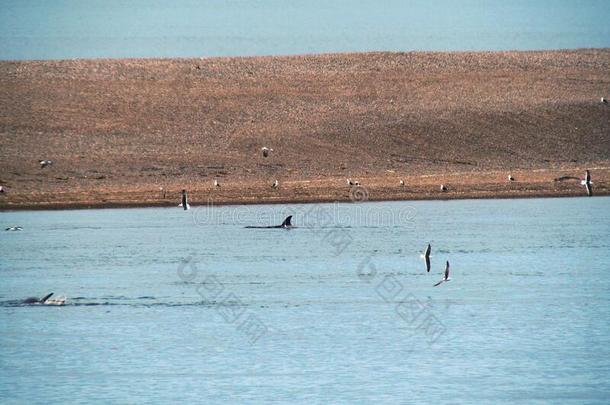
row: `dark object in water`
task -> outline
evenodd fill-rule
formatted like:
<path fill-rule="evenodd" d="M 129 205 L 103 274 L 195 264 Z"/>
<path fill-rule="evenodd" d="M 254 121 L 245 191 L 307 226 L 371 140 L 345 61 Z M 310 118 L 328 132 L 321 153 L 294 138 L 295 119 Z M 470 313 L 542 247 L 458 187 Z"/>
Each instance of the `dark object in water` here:
<path fill-rule="evenodd" d="M 24 300 L 23 301 L 24 304 L 42 304 L 46 302 L 54 293 L 49 293 L 49 294 L 40 299 L 36 297 L 29 297 Z"/>
<path fill-rule="evenodd" d="M 255 229 L 276 229 L 281 228 L 288 229 L 294 227 L 291 223 L 292 214 L 285 219 L 281 225 L 271 226 L 247 226 L 244 228 Z"/>

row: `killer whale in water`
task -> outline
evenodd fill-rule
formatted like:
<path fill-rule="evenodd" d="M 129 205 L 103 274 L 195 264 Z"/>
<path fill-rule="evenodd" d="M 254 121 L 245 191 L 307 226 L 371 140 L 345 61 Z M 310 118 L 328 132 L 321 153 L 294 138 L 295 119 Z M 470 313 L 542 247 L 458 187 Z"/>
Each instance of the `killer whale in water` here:
<path fill-rule="evenodd" d="M 244 228 L 255 229 L 280 229 L 278 228 L 289 229 L 293 227 L 291 223 L 291 221 L 292 215 L 290 215 L 281 223 L 283 224 L 272 226 L 247 226 Z"/>
<path fill-rule="evenodd" d="M 50 293 L 42 298 L 34 297 L 29 297 L 21 301 L 22 304 L 35 305 L 34 304 L 64 306 L 67 300 L 66 296 L 61 296 L 52 299 L 50 298 L 55 293 Z"/>
<path fill-rule="evenodd" d="M 29 297 L 22 301 L 25 304 L 44 304 L 54 293 L 50 292 L 52 293 L 50 293 L 42 298 L 34 297 Z"/>

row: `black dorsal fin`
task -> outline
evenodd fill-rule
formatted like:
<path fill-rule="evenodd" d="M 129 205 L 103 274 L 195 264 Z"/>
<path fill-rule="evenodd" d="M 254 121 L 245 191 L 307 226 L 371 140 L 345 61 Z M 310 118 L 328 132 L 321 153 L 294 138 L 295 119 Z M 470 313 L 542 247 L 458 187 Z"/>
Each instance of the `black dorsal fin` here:
<path fill-rule="evenodd" d="M 42 298 L 40 301 L 40 303 L 43 303 L 47 301 L 54 293 L 52 292 Z"/>
<path fill-rule="evenodd" d="M 285 219 L 281 225 L 283 227 L 290 227 L 292 226 L 291 222 L 292 214 Z"/>

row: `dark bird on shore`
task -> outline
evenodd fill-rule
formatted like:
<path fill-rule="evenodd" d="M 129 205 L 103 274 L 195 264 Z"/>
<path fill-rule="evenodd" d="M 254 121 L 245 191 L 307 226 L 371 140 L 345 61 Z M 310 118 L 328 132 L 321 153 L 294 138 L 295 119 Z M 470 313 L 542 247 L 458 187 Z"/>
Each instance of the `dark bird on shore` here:
<path fill-rule="evenodd" d="M 582 185 L 585 186 L 585 187 L 587 191 L 587 194 L 590 198 L 593 194 L 592 189 L 592 184 L 590 172 L 589 170 L 586 170 L 585 177 L 581 182 Z"/>
<path fill-rule="evenodd" d="M 274 150 L 266 147 L 262 147 L 261 149 L 263 157 L 265 157 L 265 158 L 269 156 L 270 152 L 274 152 L 272 151 Z"/>
<path fill-rule="evenodd" d="M 601 101 L 603 104 L 608 104 L 608 101 L 603 97 L 602 96 Z"/>
<path fill-rule="evenodd" d="M 440 189 L 441 192 L 445 192 L 447 191 L 447 187 L 443 184 L 441 184 Z"/>
<path fill-rule="evenodd" d="M 41 169 L 45 168 L 53 164 L 54 163 L 50 160 L 39 160 L 39 162 Z"/>
<path fill-rule="evenodd" d="M 434 285 L 435 287 L 443 283 L 443 282 L 447 282 L 451 280 L 449 277 L 450 266 L 449 261 L 446 261 L 446 265 L 444 277 L 441 281 L 438 282 Z"/>
<path fill-rule="evenodd" d="M 277 179 L 273 182 L 272 187 L 273 188 L 278 188 L 279 186 L 279 182 Z"/>
<path fill-rule="evenodd" d="M 513 182 L 511 181 L 515 181 L 515 178 L 511 175 L 509 173 L 508 177 L 508 181 Z"/>
<path fill-rule="evenodd" d="M 555 182 L 559 182 L 567 180 L 582 180 L 578 177 L 570 176 L 562 176 L 554 179 Z"/>
<path fill-rule="evenodd" d="M 4 230 L 6 231 L 21 231 L 23 228 L 19 226 L 11 226 L 13 227 L 9 227 Z"/>
<path fill-rule="evenodd" d="M 429 243 L 426 248 L 423 255 L 421 256 L 424 258 L 426 266 L 426 271 L 429 272 L 430 272 L 431 265 L 430 262 L 431 246 Z"/>
<path fill-rule="evenodd" d="M 187 193 L 185 189 L 182 189 L 181 195 L 182 193 L 182 198 L 181 203 L 177 206 L 179 207 L 183 207 L 184 210 L 188 210 L 190 207 L 190 205 L 188 203 Z"/>

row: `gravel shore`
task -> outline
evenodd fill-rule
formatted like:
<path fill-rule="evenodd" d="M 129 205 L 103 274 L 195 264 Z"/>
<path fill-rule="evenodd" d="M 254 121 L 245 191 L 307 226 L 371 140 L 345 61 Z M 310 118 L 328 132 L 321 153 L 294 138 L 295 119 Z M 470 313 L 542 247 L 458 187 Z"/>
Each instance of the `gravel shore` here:
<path fill-rule="evenodd" d="M 0 62 L 0 183 L 7 191 L 0 195 L 0 209 L 178 205 L 180 189 L 189 189 L 193 204 L 281 203 L 354 200 L 354 190 L 346 184 L 347 177 L 359 181 L 366 190 L 358 192 L 369 200 L 525 197 L 583 195 L 584 189 L 577 180 L 552 181 L 563 175 L 582 177 L 586 168 L 592 171 L 595 195 L 610 195 L 610 105 L 600 102 L 601 97 L 610 98 L 610 49 L 535 52 L 379 53 L 312 55 L 285 57 Z M 266 159 L 259 151 L 263 145 L 275 149 Z M 52 165 L 41 170 L 38 160 L 51 159 Z M 281 183 L 277 189 L 270 187 L 275 178 Z M 440 184 L 447 184 L 447 192 L 440 192 Z M 506 180 L 511 173 L 516 181 Z"/>

